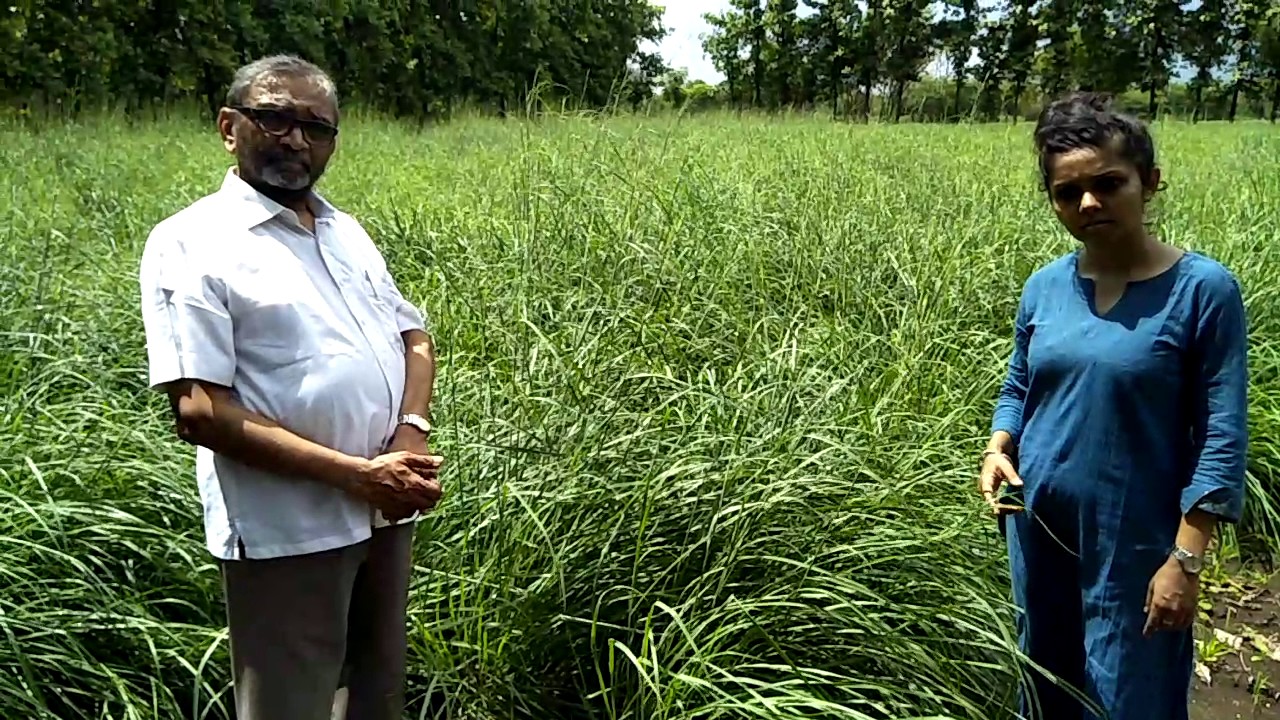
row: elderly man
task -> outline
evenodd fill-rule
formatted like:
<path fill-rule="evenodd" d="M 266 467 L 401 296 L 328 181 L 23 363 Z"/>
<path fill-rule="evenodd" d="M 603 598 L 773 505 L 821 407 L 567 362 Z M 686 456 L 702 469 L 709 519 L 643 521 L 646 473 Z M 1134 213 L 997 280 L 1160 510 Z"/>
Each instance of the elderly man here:
<path fill-rule="evenodd" d="M 358 222 L 312 191 L 335 149 L 339 113 L 334 84 L 319 67 L 293 57 L 277 55 L 239 69 L 216 123 L 225 147 L 237 160 L 217 190 L 157 224 L 147 239 L 139 269 L 150 384 L 168 393 L 180 438 L 196 447 L 196 466 L 208 550 L 221 562 L 238 718 L 242 720 L 329 720 L 341 674 L 347 677 L 347 718 L 389 720 L 402 714 L 406 644 L 405 618 L 414 520 L 442 497 L 437 475 L 442 460 L 428 452 L 429 412 L 434 376 L 434 351 L 422 314 L 399 293 L 377 248 Z"/>

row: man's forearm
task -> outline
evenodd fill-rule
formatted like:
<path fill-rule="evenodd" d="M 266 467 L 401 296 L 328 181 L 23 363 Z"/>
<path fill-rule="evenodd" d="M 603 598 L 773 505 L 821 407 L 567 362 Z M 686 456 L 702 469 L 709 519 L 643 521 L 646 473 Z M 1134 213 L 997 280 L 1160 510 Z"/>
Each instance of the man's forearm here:
<path fill-rule="evenodd" d="M 281 475 L 307 478 L 346 490 L 359 482 L 368 465 L 368 459 L 348 455 L 303 438 L 262 415 L 252 412 L 236 401 L 227 389 L 194 383 L 183 383 L 171 393 L 180 437 L 191 444 L 203 446 L 247 466 Z"/>
<path fill-rule="evenodd" d="M 400 409 L 402 414 L 417 414 L 428 418 L 432 399 L 435 371 L 434 347 L 430 335 L 420 330 L 410 330 L 403 333 L 405 344 L 405 361 L 406 369 L 404 393 Z"/>

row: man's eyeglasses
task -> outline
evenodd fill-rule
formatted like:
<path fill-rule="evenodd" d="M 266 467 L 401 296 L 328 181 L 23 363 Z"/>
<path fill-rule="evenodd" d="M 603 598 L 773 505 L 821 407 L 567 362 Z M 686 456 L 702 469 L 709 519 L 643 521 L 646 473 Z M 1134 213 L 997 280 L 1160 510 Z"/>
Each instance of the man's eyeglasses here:
<path fill-rule="evenodd" d="M 256 124 L 265 133 L 279 137 L 287 135 L 296 126 L 300 127 L 308 143 L 315 145 L 326 145 L 333 142 L 338 133 L 338 127 L 322 121 L 303 119 L 285 111 L 268 108 L 255 108 L 244 106 L 231 108 L 243 114 Z"/>

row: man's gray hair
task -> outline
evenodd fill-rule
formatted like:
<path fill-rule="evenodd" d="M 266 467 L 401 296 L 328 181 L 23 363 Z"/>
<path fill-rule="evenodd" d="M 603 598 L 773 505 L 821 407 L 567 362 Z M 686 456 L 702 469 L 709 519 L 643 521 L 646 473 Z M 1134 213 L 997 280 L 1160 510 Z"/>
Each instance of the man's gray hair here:
<path fill-rule="evenodd" d="M 239 68 L 235 74 L 227 93 L 226 102 L 227 106 L 239 106 L 244 104 L 250 89 L 260 79 L 280 76 L 307 78 L 314 80 L 332 100 L 336 109 L 338 105 L 336 85 L 328 74 L 315 64 L 293 55 L 282 54 L 260 58 Z"/>

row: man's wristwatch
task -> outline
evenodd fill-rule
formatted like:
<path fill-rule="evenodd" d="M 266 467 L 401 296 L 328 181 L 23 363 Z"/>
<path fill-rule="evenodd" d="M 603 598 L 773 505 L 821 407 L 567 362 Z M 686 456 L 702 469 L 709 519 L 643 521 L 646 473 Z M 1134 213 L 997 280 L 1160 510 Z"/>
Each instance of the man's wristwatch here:
<path fill-rule="evenodd" d="M 400 425 L 408 425 L 420 431 L 426 436 L 430 435 L 432 427 L 429 421 L 420 415 L 414 414 L 405 414 L 399 416 L 397 422 Z"/>
<path fill-rule="evenodd" d="M 1183 571 L 1190 575 L 1198 575 L 1203 568 L 1203 558 L 1179 546 L 1175 546 L 1171 554 L 1174 559 L 1179 563 Z"/>

